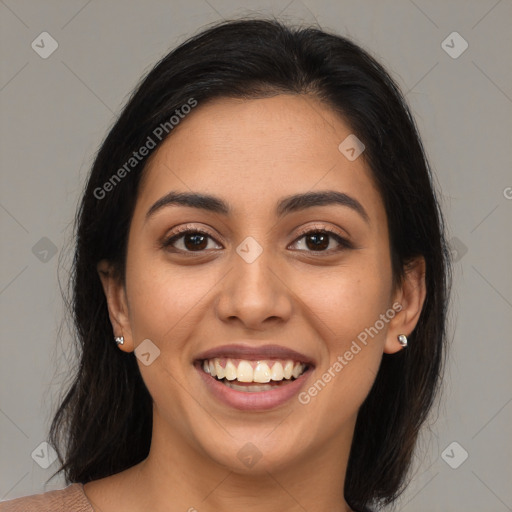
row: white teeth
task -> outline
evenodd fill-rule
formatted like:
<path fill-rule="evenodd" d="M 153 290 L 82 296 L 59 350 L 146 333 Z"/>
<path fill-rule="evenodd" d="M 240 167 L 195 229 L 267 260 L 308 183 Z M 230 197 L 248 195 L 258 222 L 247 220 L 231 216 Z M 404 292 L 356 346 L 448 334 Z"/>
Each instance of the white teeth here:
<path fill-rule="evenodd" d="M 298 378 L 301 374 L 304 368 L 302 364 L 301 364 L 293 366 L 292 375 L 294 378 Z"/>
<path fill-rule="evenodd" d="M 274 387 L 269 384 L 255 385 L 247 386 L 243 386 L 237 385 L 232 382 L 228 382 L 224 381 L 224 384 L 229 387 L 238 391 L 251 392 L 271 391 Z"/>
<path fill-rule="evenodd" d="M 258 361 L 253 369 L 254 361 L 244 360 L 238 360 L 238 368 L 231 359 L 227 359 L 225 367 L 222 366 L 219 358 L 212 359 L 203 361 L 203 371 L 220 380 L 225 379 L 228 381 L 236 381 L 247 383 L 254 382 L 263 384 L 272 381 L 290 380 L 292 378 L 298 378 L 304 371 L 306 365 L 302 363 L 289 360 L 283 363 L 279 361 Z"/>
<path fill-rule="evenodd" d="M 225 377 L 228 381 L 232 381 L 236 379 L 237 377 L 237 370 L 234 364 L 229 360 L 228 360 L 225 367 Z"/>
<path fill-rule="evenodd" d="M 292 377 L 293 367 L 293 361 L 288 360 L 286 363 L 283 370 L 285 379 L 289 379 Z M 210 364 L 210 369 L 211 367 L 211 362 Z"/>
<path fill-rule="evenodd" d="M 254 370 L 253 381 L 259 383 L 268 383 L 271 379 L 271 374 L 270 370 L 268 366 L 265 362 L 258 362 L 256 367 Z"/>
<path fill-rule="evenodd" d="M 271 370 L 271 379 L 274 381 L 279 381 L 283 380 L 284 376 L 283 367 L 281 363 L 279 362 L 275 362 Z"/>
<path fill-rule="evenodd" d="M 221 379 L 225 377 L 225 371 L 223 367 L 221 366 L 219 361 L 217 360 L 219 359 L 215 359 L 214 362 L 216 373 L 217 378 Z"/>
<path fill-rule="evenodd" d="M 240 382 L 253 382 L 253 378 L 254 374 L 251 364 L 247 361 L 241 360 L 238 366 L 237 373 L 237 380 Z"/>

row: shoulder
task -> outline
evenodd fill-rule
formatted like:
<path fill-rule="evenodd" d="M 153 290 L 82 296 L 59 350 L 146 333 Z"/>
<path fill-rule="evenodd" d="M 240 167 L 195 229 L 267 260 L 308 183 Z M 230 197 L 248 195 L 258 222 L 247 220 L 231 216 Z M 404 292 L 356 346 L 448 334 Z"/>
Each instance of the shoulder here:
<path fill-rule="evenodd" d="M 91 504 L 87 498 L 83 490 L 83 485 L 80 483 L 73 483 L 63 489 L 50 491 L 43 493 L 18 498 L 11 500 L 0 502 L 0 512 L 95 512 Z"/>

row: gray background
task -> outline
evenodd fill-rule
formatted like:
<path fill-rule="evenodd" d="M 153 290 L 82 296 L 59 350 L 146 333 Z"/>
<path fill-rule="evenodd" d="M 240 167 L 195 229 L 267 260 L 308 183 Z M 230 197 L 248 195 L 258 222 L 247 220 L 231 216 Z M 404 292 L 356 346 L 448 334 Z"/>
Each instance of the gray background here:
<path fill-rule="evenodd" d="M 512 300 L 511 243 L 512 191 L 511 155 L 512 111 L 512 4 L 510 0 L 450 1 L 402 0 L 379 2 L 317 0 L 251 1 L 213 0 L 161 1 L 0 1 L 1 29 L 1 170 L 0 219 L 2 235 L 0 279 L 1 330 L 0 394 L 0 500 L 64 487 L 63 479 L 43 485 L 58 464 L 42 469 L 49 456 L 44 443 L 57 396 L 72 362 L 69 330 L 58 331 L 64 313 L 58 278 L 58 261 L 62 260 L 61 281 L 65 282 L 71 259 L 71 223 L 82 186 L 98 146 L 139 78 L 166 52 L 205 25 L 220 19 L 258 13 L 279 15 L 285 21 L 315 23 L 354 39 L 382 62 L 400 84 L 413 110 L 438 183 L 456 261 L 450 330 L 453 339 L 442 402 L 432 418 L 438 420 L 422 436 L 415 461 L 414 480 L 396 508 L 403 511 L 512 511 L 510 424 L 512 415 L 511 356 Z M 56 51 L 44 60 L 30 45 L 45 30 L 59 43 Z M 456 30 L 470 46 L 455 59 L 442 48 L 442 42 Z M 452 52 L 462 50 L 461 41 L 447 39 Z"/>

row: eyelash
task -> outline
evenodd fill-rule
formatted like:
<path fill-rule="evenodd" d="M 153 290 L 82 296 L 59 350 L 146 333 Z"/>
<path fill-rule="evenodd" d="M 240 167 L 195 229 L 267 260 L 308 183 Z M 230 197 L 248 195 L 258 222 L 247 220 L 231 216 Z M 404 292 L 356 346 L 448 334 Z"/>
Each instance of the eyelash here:
<path fill-rule="evenodd" d="M 300 250 L 299 252 L 309 252 L 314 254 L 317 256 L 327 255 L 347 249 L 352 249 L 353 245 L 347 240 L 334 231 L 326 227 L 309 227 L 299 232 L 297 237 L 292 244 L 294 244 L 307 235 L 312 234 L 326 234 L 332 237 L 342 248 L 318 251 L 308 250 L 304 251 Z M 169 237 L 163 240 L 161 244 L 161 248 L 166 248 L 171 247 L 178 240 L 188 234 L 199 234 L 204 235 L 214 240 L 214 237 L 208 232 L 202 229 L 189 227 L 186 226 L 177 230 Z M 186 254 L 192 254 L 196 252 L 199 254 L 205 252 L 205 250 L 197 251 L 185 251 L 181 249 L 177 249 L 176 252 L 180 252 Z"/>

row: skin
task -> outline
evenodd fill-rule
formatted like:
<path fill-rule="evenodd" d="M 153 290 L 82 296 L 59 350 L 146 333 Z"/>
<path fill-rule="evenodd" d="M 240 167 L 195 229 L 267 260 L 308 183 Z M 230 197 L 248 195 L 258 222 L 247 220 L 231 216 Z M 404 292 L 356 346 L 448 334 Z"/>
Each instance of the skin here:
<path fill-rule="evenodd" d="M 108 261 L 99 262 L 98 271 L 106 294 L 114 333 L 126 340 L 119 349 L 130 353 L 146 338 L 160 348 L 160 355 L 149 367 L 136 360 L 153 400 L 153 434 L 149 457 L 123 473 L 85 484 L 85 492 L 97 511 L 183 510 L 214 511 L 350 511 L 343 497 L 343 483 L 358 409 L 369 392 L 383 354 L 403 350 L 396 336 L 413 332 L 425 298 L 424 259 L 417 258 L 400 287 L 393 289 L 386 211 L 363 157 L 350 162 L 337 147 L 351 132 L 350 127 L 328 107 L 309 95 L 279 95 L 269 98 L 248 100 L 218 99 L 195 108 L 154 154 L 146 170 L 130 227 L 125 285 L 117 279 Z M 212 398 L 192 363 L 198 353 L 211 348 L 244 339 L 256 344 L 277 343 L 313 357 L 318 363 L 306 386 L 310 386 L 348 349 L 359 333 L 371 326 L 397 301 L 403 309 L 305 406 L 295 398 L 270 412 L 240 412 Z M 317 206 L 276 219 L 274 207 L 283 196 L 311 191 L 336 190 L 356 198 L 368 213 L 369 223 L 347 206 Z M 209 193 L 226 200 L 234 211 L 230 217 L 189 207 L 169 205 L 145 221 L 148 209 L 169 191 Z M 175 242 L 175 252 L 157 244 L 171 234 L 172 228 L 186 225 L 207 230 L 212 235 L 200 256 L 183 238 Z M 300 232 L 300 228 L 331 228 L 355 246 L 348 250 L 329 238 L 330 255 L 322 257 Z M 257 240 L 264 252 L 249 265 L 235 250 L 248 235 Z M 263 456 L 252 468 L 244 466 L 236 455 L 250 441 Z"/>

